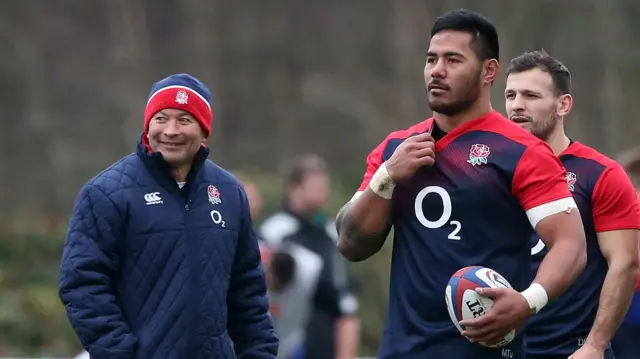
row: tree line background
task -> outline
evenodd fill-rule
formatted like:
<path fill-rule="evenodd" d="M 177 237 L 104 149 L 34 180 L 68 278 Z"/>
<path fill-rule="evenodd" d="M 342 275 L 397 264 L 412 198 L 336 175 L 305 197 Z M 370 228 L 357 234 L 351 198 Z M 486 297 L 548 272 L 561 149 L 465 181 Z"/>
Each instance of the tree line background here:
<path fill-rule="evenodd" d="M 29 0 L 0 3 L 0 106 L 3 135 L 0 154 L 0 355 L 73 355 L 80 347 L 69 327 L 56 288 L 60 253 L 69 212 L 80 186 L 99 171 L 132 150 L 141 130 L 143 111 L 151 84 L 172 73 L 188 72 L 204 81 L 212 89 L 215 118 L 211 140 L 212 158 L 222 166 L 248 173 L 266 195 L 267 211 L 278 206 L 281 194 L 281 171 L 297 152 L 315 152 L 326 158 L 332 169 L 335 193 L 330 210 L 334 211 L 351 196 L 364 170 L 364 157 L 389 131 L 406 127 L 430 115 L 425 99 L 422 71 L 432 22 L 443 11 L 464 7 L 482 12 L 493 20 L 500 31 L 502 65 L 521 52 L 543 48 L 566 63 L 574 77 L 574 95 L 576 104 L 568 122 L 571 137 L 613 156 L 638 142 L 640 124 L 635 118 L 640 108 L 640 27 L 635 20 L 640 16 L 640 3 L 633 0 L 600 1 L 596 0 L 496 0 L 481 2 L 469 0 L 350 0 L 294 1 L 152 0 L 61 0 L 48 2 Z M 361 286 L 362 354 L 376 353 L 385 316 L 389 258 L 389 245 L 376 258 L 353 267 L 356 275 L 368 274 Z M 504 76 L 494 86 L 494 107 L 503 112 Z"/>

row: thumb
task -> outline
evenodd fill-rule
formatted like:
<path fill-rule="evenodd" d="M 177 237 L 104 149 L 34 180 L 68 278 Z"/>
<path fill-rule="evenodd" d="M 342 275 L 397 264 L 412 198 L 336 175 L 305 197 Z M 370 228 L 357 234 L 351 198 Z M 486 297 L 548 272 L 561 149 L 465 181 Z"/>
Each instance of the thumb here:
<path fill-rule="evenodd" d="M 503 293 L 504 288 L 476 288 L 476 293 L 477 293 L 483 296 L 491 298 L 494 298 L 498 296 Z"/>

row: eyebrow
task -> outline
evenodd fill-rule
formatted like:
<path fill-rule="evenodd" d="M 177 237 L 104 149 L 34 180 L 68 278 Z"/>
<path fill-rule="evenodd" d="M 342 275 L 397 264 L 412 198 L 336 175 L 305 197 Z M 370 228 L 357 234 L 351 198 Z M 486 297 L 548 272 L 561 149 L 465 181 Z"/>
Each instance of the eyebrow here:
<path fill-rule="evenodd" d="M 187 116 L 188 117 L 193 117 L 191 114 L 185 111 L 181 111 L 178 115 L 178 117 L 183 117 Z M 167 117 L 169 117 L 169 114 L 167 113 L 163 110 L 162 110 L 157 114 Z"/>
<path fill-rule="evenodd" d="M 464 58 L 466 57 L 462 54 L 458 52 L 452 51 L 446 51 L 448 52 L 444 52 L 443 55 L 445 57 L 459 57 Z M 428 51 L 427 54 L 427 56 L 434 56 L 434 57 L 438 56 L 438 54 L 434 52 L 430 51 Z"/>
<path fill-rule="evenodd" d="M 541 92 L 528 89 L 517 90 L 515 89 L 505 89 L 504 94 L 510 94 L 519 92 L 521 93 L 528 94 L 541 95 Z"/>

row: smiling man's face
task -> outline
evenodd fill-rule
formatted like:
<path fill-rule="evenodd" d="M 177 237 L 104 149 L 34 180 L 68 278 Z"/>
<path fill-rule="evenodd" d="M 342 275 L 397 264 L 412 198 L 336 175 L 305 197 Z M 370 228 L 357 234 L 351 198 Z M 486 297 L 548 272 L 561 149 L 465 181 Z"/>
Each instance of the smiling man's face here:
<path fill-rule="evenodd" d="M 190 113 L 181 110 L 173 109 L 164 109 L 155 114 L 149 123 L 148 136 L 149 143 L 153 151 L 162 153 L 164 159 L 172 166 L 179 166 L 191 162 L 205 140 L 204 133 L 199 123 Z"/>

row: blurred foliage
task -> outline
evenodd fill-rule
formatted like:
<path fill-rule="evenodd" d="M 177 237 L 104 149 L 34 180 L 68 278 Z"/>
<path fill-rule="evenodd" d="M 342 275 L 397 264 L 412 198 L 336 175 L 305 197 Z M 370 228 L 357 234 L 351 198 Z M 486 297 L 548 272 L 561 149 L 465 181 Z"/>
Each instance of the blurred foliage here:
<path fill-rule="evenodd" d="M 395 1 L 350 0 L 306 1 L 153 0 L 29 1 L 0 3 L 0 45 L 5 50 L 0 58 L 0 110 L 11 115 L 4 118 L 5 139 L 0 143 L 0 168 L 11 168 L 13 175 L 0 177 L 0 222 L 13 217 L 32 218 L 34 214 L 56 215 L 68 211 L 80 185 L 103 168 L 133 150 L 141 130 L 144 109 L 151 84 L 170 73 L 187 72 L 196 76 L 212 89 L 214 117 L 209 145 L 217 162 L 226 167 L 253 167 L 261 172 L 273 174 L 298 151 L 314 151 L 326 158 L 331 167 L 346 175 L 360 171 L 361 160 L 391 131 L 407 127 L 431 115 L 425 99 L 423 70 L 431 23 L 442 11 L 465 7 L 482 12 L 494 21 L 500 34 L 502 70 L 512 57 L 529 50 L 543 48 L 564 61 L 572 73 L 575 105 L 566 123 L 572 137 L 611 155 L 638 142 L 640 122 L 635 120 L 640 109 L 640 59 L 639 2 L 635 0 L 538 0 L 497 0 L 489 2 L 466 0 Z M 504 112 L 503 93 L 505 76 L 499 76 L 493 89 L 494 108 Z"/>
<path fill-rule="evenodd" d="M 64 241 L 64 235 L 36 234 L 9 234 L 5 233 L 0 235 L 0 307 L 0 356 L 63 356 L 77 353 L 80 346 L 67 320 L 63 306 L 58 298 L 57 287 L 60 254 Z"/>

